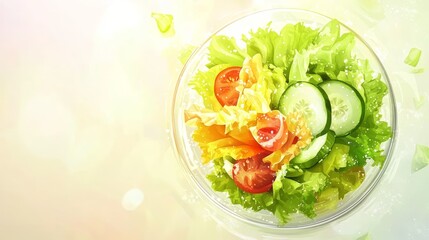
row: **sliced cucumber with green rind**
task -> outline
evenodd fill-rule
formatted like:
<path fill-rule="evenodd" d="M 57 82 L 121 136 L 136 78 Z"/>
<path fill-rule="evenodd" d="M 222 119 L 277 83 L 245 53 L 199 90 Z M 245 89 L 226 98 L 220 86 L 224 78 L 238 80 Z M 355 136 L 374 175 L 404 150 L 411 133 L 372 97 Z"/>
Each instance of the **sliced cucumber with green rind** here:
<path fill-rule="evenodd" d="M 295 164 L 302 168 L 310 168 L 328 155 L 332 148 L 335 142 L 335 133 L 332 131 L 328 131 L 327 133 L 314 139 L 310 144 L 310 145 L 303 149 L 300 154 L 291 160 L 291 163 Z"/>
<path fill-rule="evenodd" d="M 328 80 L 318 85 L 327 93 L 330 102 L 331 108 L 331 118 L 332 120 L 330 128 L 332 130 L 336 133 L 337 136 L 343 136 L 347 135 L 359 126 L 363 120 L 364 116 L 365 106 L 364 100 L 358 91 L 352 86 L 345 82 L 338 80 Z"/>
<path fill-rule="evenodd" d="M 331 109 L 329 99 L 324 90 L 316 85 L 309 82 L 297 82 L 290 85 L 283 94 L 279 102 L 279 111 L 286 115 L 292 112 L 300 112 L 306 119 L 313 136 L 317 137 L 324 134 L 329 130 L 331 122 Z"/>

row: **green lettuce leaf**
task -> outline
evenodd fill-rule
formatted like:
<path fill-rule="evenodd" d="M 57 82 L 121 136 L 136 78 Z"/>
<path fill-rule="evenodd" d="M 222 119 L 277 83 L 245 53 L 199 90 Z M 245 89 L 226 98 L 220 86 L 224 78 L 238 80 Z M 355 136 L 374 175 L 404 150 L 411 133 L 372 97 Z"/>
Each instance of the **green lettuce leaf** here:
<path fill-rule="evenodd" d="M 207 65 L 209 68 L 219 64 L 228 64 L 232 66 L 242 66 L 244 59 L 248 56 L 246 52 L 242 49 L 238 47 L 234 38 L 233 37 L 229 37 L 222 35 L 217 36 L 213 36 L 211 40 L 210 44 L 208 48 L 209 52 L 209 61 L 210 61 Z"/>
<path fill-rule="evenodd" d="M 280 31 L 280 35 L 274 41 L 274 53 L 273 62 L 277 67 L 281 67 L 286 68 L 286 72 L 288 73 L 295 54 L 297 51 L 300 52 L 310 46 L 316 37 L 317 35 L 317 30 L 307 27 L 302 23 L 298 23 L 296 24 L 288 24 Z"/>
<path fill-rule="evenodd" d="M 224 168 L 224 161 L 228 161 L 229 159 L 219 158 L 214 160 L 213 161 L 214 167 L 212 173 L 208 174 L 207 178 L 211 183 L 212 188 L 216 191 L 228 193 L 229 198 L 233 204 L 237 204 L 242 206 L 246 209 L 251 209 L 254 211 L 259 211 L 263 209 L 267 209 L 274 204 L 273 198 L 270 192 L 258 194 L 253 194 L 245 192 L 238 188 L 231 177 L 227 173 Z"/>
<path fill-rule="evenodd" d="M 374 165 L 382 165 L 385 160 L 384 152 L 381 148 L 381 144 L 392 137 L 392 130 L 388 123 L 382 120 L 379 111 L 382 105 L 383 98 L 387 93 L 388 90 L 386 85 L 380 80 L 380 75 L 379 77 L 364 82 L 362 85 L 365 92 L 365 97 L 366 101 L 365 108 L 365 116 L 363 121 L 359 127 L 349 135 L 344 138 L 350 146 L 350 155 L 354 160 L 353 164 L 349 164 L 349 166 L 364 166 L 369 158 L 374 160 Z"/>
<path fill-rule="evenodd" d="M 328 180 L 326 176 L 322 173 L 315 173 L 308 171 L 305 172 L 303 176 L 299 177 L 297 181 L 284 177 L 287 173 L 285 165 L 283 165 L 278 177 L 277 177 L 273 184 L 274 200 L 274 213 L 278 218 L 280 223 L 285 223 L 290 220 L 290 215 L 299 212 L 310 218 L 317 216 L 314 210 L 314 205 L 316 202 L 316 195 L 323 190 L 327 184 Z"/>
<path fill-rule="evenodd" d="M 277 199 L 280 199 L 279 192 L 283 187 L 283 185 L 282 180 L 286 177 L 288 165 L 286 164 L 284 164 L 278 172 L 277 170 L 275 181 L 274 180 L 272 187 L 273 185 L 273 197 Z"/>
<path fill-rule="evenodd" d="M 429 165 L 429 147 L 424 145 L 417 144 L 415 148 L 415 151 L 412 160 L 412 171 L 415 172 L 420 170 Z"/>
<path fill-rule="evenodd" d="M 279 102 L 282 95 L 286 89 L 288 84 L 287 83 L 282 68 L 275 67 L 274 65 L 270 65 L 270 66 L 265 65 L 265 66 L 262 73 L 263 77 L 267 82 L 267 85 L 271 92 L 271 94 L 270 99 L 271 97 L 270 105 L 271 109 L 278 109 Z"/>
<path fill-rule="evenodd" d="M 214 94 L 214 83 L 217 75 L 224 69 L 231 66 L 227 64 L 223 64 L 212 67 L 207 71 L 198 71 L 189 82 L 189 86 L 195 90 L 203 98 L 204 106 L 208 109 L 219 109 L 221 106 L 217 100 Z"/>
<path fill-rule="evenodd" d="M 336 79 L 336 77 L 340 71 L 346 71 L 346 66 L 350 65 L 354 61 L 352 57 L 351 52 L 354 46 L 355 41 L 353 33 L 347 33 L 340 36 L 332 46 L 325 46 L 321 48 L 318 46 L 313 47 L 318 51 L 312 50 L 310 57 L 310 61 L 311 67 L 315 73 L 325 76 L 331 79 Z"/>
<path fill-rule="evenodd" d="M 347 145 L 335 143 L 333 146 L 331 151 L 325 159 L 320 163 L 322 166 L 322 172 L 327 175 L 332 171 L 347 167 L 347 163 L 349 158 L 349 148 L 351 148 Z"/>
<path fill-rule="evenodd" d="M 314 44 L 319 48 L 327 46 L 328 47 L 332 46 L 336 41 L 340 35 L 340 24 L 337 20 L 333 19 L 324 26 L 318 31 L 318 34 L 314 41 Z"/>
<path fill-rule="evenodd" d="M 268 24 L 266 28 L 257 28 L 256 32 L 250 31 L 249 36 L 243 35 L 242 40 L 246 43 L 247 47 L 247 52 L 251 57 L 259 53 L 262 57 L 262 62 L 265 64 L 272 64 L 274 56 L 274 43 L 279 36 L 279 34 L 274 31 L 270 30 L 270 24 Z"/>
<path fill-rule="evenodd" d="M 325 189 L 325 190 L 321 192 L 317 199 L 317 202 L 314 204 L 315 212 L 319 214 L 336 208 L 339 202 L 339 192 L 338 188 L 337 188 L 330 187 Z"/>
<path fill-rule="evenodd" d="M 337 188 L 339 192 L 339 198 L 341 199 L 348 193 L 355 190 L 356 189 L 361 185 L 365 177 L 365 172 L 363 168 L 364 167 L 354 167 L 344 171 L 334 171 L 330 172 L 329 176 L 330 182 L 329 186 L 335 188 Z"/>
<path fill-rule="evenodd" d="M 309 53 L 306 51 L 302 51 L 302 54 L 297 51 L 294 56 L 290 69 L 289 74 L 289 84 L 291 84 L 298 81 L 309 81 L 310 78 L 307 75 L 307 73 L 309 65 Z"/>

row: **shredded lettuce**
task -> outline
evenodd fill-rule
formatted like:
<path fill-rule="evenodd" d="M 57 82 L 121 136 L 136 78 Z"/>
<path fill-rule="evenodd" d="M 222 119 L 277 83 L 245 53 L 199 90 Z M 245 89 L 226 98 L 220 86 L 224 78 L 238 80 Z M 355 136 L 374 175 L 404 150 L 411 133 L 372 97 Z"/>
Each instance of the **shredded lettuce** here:
<path fill-rule="evenodd" d="M 429 147 L 424 145 L 417 144 L 415 148 L 415 151 L 412 160 L 412 171 L 415 172 L 416 172 L 422 169 L 428 165 L 429 165 Z"/>
<path fill-rule="evenodd" d="M 420 49 L 416 48 L 411 48 L 406 58 L 405 57 L 404 63 L 405 63 L 411 66 L 416 67 L 420 59 L 420 58 L 422 51 Z"/>
<path fill-rule="evenodd" d="M 286 68 L 286 72 L 288 73 L 295 54 L 296 52 L 300 52 L 305 49 L 309 47 L 317 36 L 318 32 L 310 27 L 306 27 L 303 23 L 299 23 L 295 24 L 288 24 L 284 27 L 281 30 L 278 38 L 275 39 L 274 46 L 274 55 L 273 62 L 277 67 L 281 67 Z"/>
<path fill-rule="evenodd" d="M 158 28 L 161 33 L 174 32 L 173 23 L 173 16 L 170 14 L 166 14 L 162 13 L 152 12 L 151 17 L 155 19 Z"/>

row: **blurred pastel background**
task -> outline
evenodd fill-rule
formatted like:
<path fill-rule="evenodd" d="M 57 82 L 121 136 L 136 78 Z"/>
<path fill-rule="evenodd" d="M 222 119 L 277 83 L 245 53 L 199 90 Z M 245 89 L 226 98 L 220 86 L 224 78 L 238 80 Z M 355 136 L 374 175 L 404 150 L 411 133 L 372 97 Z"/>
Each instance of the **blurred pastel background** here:
<path fill-rule="evenodd" d="M 424 0 L 289 1 L 237 0 L 233 1 L 215 0 L 200 1 L 192 0 L 78 0 L 72 1 L 50 0 L 0 0 L 0 239 L 68 240 L 147 239 L 289 239 L 288 236 L 271 236 L 248 230 L 245 226 L 227 226 L 211 217 L 206 203 L 197 197 L 192 185 L 186 181 L 178 164 L 171 146 L 169 118 L 171 94 L 183 65 L 178 59 L 181 50 L 188 44 L 199 45 L 214 31 L 236 18 L 255 11 L 275 7 L 301 8 L 316 11 L 343 21 L 366 39 L 384 63 L 392 82 L 398 109 L 398 138 L 396 144 L 394 161 L 387 176 L 371 197 L 371 201 L 355 214 L 318 231 L 296 239 L 355 239 L 368 233 L 372 239 L 429 239 L 429 167 L 412 174 L 411 163 L 415 143 L 429 145 L 427 122 L 429 121 L 429 30 L 429 3 Z M 158 30 L 151 12 L 169 13 L 174 16 L 175 35 L 163 36 Z M 419 65 L 426 70 L 422 73 L 412 73 L 403 60 L 412 46 L 424 50 Z"/>

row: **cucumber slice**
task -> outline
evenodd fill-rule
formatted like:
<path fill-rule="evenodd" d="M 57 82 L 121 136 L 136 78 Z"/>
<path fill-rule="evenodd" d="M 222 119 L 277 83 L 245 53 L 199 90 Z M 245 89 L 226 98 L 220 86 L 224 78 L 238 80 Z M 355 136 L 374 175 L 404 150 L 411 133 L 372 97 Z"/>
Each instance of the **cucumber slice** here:
<path fill-rule="evenodd" d="M 335 133 L 332 131 L 328 131 L 327 133 L 314 139 L 306 148 L 302 150 L 300 154 L 291 160 L 291 163 L 295 164 L 302 168 L 310 168 L 328 155 L 332 148 L 334 144 L 335 140 Z"/>
<path fill-rule="evenodd" d="M 301 112 L 308 121 L 308 126 L 315 137 L 325 134 L 329 129 L 331 121 L 331 109 L 328 97 L 323 89 L 309 82 L 296 82 L 288 87 L 280 99 L 279 106 L 279 111 L 286 115 L 287 115 L 291 112 Z"/>
<path fill-rule="evenodd" d="M 365 108 L 365 104 L 363 98 L 355 88 L 348 84 L 342 81 L 336 80 L 328 80 L 318 85 L 325 91 L 328 96 L 330 102 L 331 108 L 331 115 L 332 120 L 330 128 L 332 130 L 336 133 L 337 136 L 343 136 L 347 135 L 359 126 L 363 120 Z"/>

